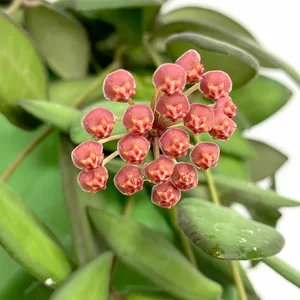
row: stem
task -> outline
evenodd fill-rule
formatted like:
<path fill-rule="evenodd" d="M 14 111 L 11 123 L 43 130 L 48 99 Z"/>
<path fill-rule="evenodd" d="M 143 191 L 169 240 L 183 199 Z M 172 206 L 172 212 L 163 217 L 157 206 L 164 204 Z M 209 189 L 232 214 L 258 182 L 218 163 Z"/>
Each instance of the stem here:
<path fill-rule="evenodd" d="M 158 53 L 153 49 L 151 45 L 147 39 L 144 39 L 143 44 L 144 42 L 144 47 L 145 47 L 155 66 L 158 67 L 163 63 Z"/>
<path fill-rule="evenodd" d="M 188 259 L 195 268 L 198 268 L 197 263 L 192 247 L 190 242 L 183 232 L 182 231 L 178 224 L 177 219 L 177 210 L 176 206 L 169 210 L 169 215 L 173 226 L 177 233 L 179 237 L 185 254 Z"/>
<path fill-rule="evenodd" d="M 211 197 L 212 201 L 217 205 L 221 205 L 221 204 L 219 200 L 215 185 L 213 177 L 210 170 L 209 169 L 204 172 L 204 176 L 205 175 L 207 181 L 208 187 Z"/>
<path fill-rule="evenodd" d="M 189 144 L 188 148 L 191 150 L 195 147 L 193 144 Z"/>
<path fill-rule="evenodd" d="M 158 137 L 156 137 L 154 138 L 153 147 L 153 151 L 154 157 L 155 159 L 159 158 L 160 154 L 159 144 L 158 139 Z"/>
<path fill-rule="evenodd" d="M 27 146 L 16 158 L 13 162 L 6 170 L 2 175 L 0 179 L 4 182 L 7 181 L 12 174 L 26 157 L 34 150 L 36 146 L 42 142 L 54 129 L 53 127 L 46 127 L 32 142 L 32 143 Z"/>
<path fill-rule="evenodd" d="M 9 15 L 10 15 L 20 8 L 22 5 L 23 4 L 23 0 L 14 0 L 8 7 L 4 12 Z"/>
<path fill-rule="evenodd" d="M 100 140 L 99 139 L 99 143 L 103 144 L 107 142 L 110 142 L 111 141 L 120 139 L 126 135 L 128 134 L 126 133 L 122 134 L 120 134 L 111 136 L 107 138 Z"/>
<path fill-rule="evenodd" d="M 128 99 L 128 103 L 131 107 L 131 105 L 135 105 L 135 102 L 130 98 Z"/>
<path fill-rule="evenodd" d="M 234 278 L 238 291 L 238 295 L 239 293 L 240 300 L 247 300 L 247 296 L 244 288 L 243 281 L 242 281 L 239 269 L 239 266 L 237 261 L 230 261 L 231 266 L 233 273 Z"/>
<path fill-rule="evenodd" d="M 197 83 L 195 84 L 183 93 L 185 96 L 189 96 L 191 94 L 195 91 L 199 89 L 199 83 Z"/>
<path fill-rule="evenodd" d="M 116 151 L 112 153 L 103 160 L 103 166 L 104 166 L 112 160 L 117 156 L 119 155 L 119 151 L 117 149 Z"/>
<path fill-rule="evenodd" d="M 153 95 L 151 99 L 151 103 L 150 106 L 153 112 L 155 112 L 155 108 L 156 104 L 159 94 L 159 90 L 155 88 Z"/>

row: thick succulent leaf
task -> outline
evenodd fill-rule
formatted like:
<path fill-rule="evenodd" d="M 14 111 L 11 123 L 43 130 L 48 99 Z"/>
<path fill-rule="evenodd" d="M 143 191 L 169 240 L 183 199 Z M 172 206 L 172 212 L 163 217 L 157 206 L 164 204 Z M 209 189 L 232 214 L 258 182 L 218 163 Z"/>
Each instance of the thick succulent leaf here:
<path fill-rule="evenodd" d="M 282 260 L 277 257 L 269 257 L 271 258 L 266 258 L 262 260 L 265 264 L 266 264 L 276 272 L 293 284 L 300 288 L 300 272 Z"/>
<path fill-rule="evenodd" d="M 18 126 L 26 129 L 36 125 L 38 123 L 32 118 L 28 118 L 29 115 L 24 112 L 21 108 L 16 105 L 16 101 L 23 99 L 47 99 L 47 86 L 45 69 L 37 53 L 28 37 L 25 34 L 10 18 L 0 12 L 0 30 L 4 33 L 0 37 L 1 50 L 0 55 L 0 112 L 4 114 L 11 122 Z M 16 81 L 18 85 L 16 89 Z"/>
<path fill-rule="evenodd" d="M 219 285 L 209 280 L 197 271 L 176 248 L 160 235 L 141 224 L 127 217 L 115 216 L 107 212 L 90 208 L 89 212 L 93 223 L 96 228 L 105 239 L 119 258 L 124 262 L 135 269 L 147 278 L 150 279 L 167 292 L 182 299 L 193 300 L 208 299 L 215 299 L 221 294 L 221 289 Z"/>
<path fill-rule="evenodd" d="M 109 296 L 109 291 L 110 273 L 112 265 L 113 258 L 113 254 L 109 252 L 103 254 L 80 269 L 71 275 L 68 279 L 60 288 L 55 291 L 50 300 L 64 300 L 68 299 L 77 300 L 87 299 L 92 300 L 107 300 Z"/>
<path fill-rule="evenodd" d="M 41 282 L 23 270 L 20 270 L 3 288 L 0 292 L 0 299 L 3 300 L 48 300 L 53 291 L 53 289 L 47 287 Z"/>
<path fill-rule="evenodd" d="M 220 259 L 243 260 L 257 259 L 274 255 L 281 251 L 284 245 L 284 240 L 280 233 L 268 226 L 245 218 L 243 216 L 229 208 L 217 206 L 209 202 L 194 198 L 187 198 L 179 204 L 178 213 L 178 218 L 179 224 L 184 233 L 195 243 L 195 245 L 210 255 Z"/>
<path fill-rule="evenodd" d="M 127 297 L 123 298 L 126 300 L 175 300 L 177 299 L 165 293 L 161 293 L 155 292 L 157 293 L 152 292 L 154 293 L 131 293 L 125 296 Z"/>
<path fill-rule="evenodd" d="M 55 9 L 51 6 L 39 5 L 39 6 L 27 8 L 25 11 L 25 25 L 41 51 L 52 71 L 62 78 L 64 79 L 68 79 L 84 77 L 87 73 L 89 60 L 89 51 L 90 49 L 88 37 L 83 27 L 72 17 Z"/>
<path fill-rule="evenodd" d="M 238 299 L 238 294 L 237 289 L 235 285 L 226 285 L 224 288 L 223 299 L 226 300 L 238 300 L 239 298 Z"/>
<path fill-rule="evenodd" d="M 62 132 L 69 133 L 74 119 L 80 114 L 79 111 L 76 110 L 67 106 L 62 105 L 57 103 L 40 100 L 22 100 L 17 103 L 26 111 L 36 117 L 42 121 L 52 125 L 61 130 Z"/>
<path fill-rule="evenodd" d="M 54 284 L 59 285 L 71 272 L 71 267 L 67 258 L 60 245 L 58 245 L 44 225 L 23 202 L 17 194 L 8 186 L 4 183 L 0 183 L 0 206 L 1 210 L 0 229 L 0 244 L 13 258 L 29 272 L 44 282 L 47 280 L 52 280 Z"/>
<path fill-rule="evenodd" d="M 58 147 L 56 134 L 51 134 L 48 138 L 39 145 L 22 163 L 9 179 L 9 183 L 22 198 L 27 205 L 38 215 L 64 244 L 69 241 L 68 234 L 69 230 L 63 198 L 61 184 L 61 180 L 58 165 Z M 25 132 L 12 125 L 2 116 L 0 116 L 0 138 L 2 142 L 0 149 L 0 155 L 6 159 L 0 159 L 0 173 L 3 173 L 22 150 L 36 138 L 41 132 L 40 130 L 33 132 Z M 0 290 L 12 277 L 21 267 L 0 247 L 0 260 L 1 270 L 6 275 L 0 277 Z"/>
<path fill-rule="evenodd" d="M 100 1 L 94 0 L 75 0 L 74 2 L 73 0 L 73 5 L 76 10 L 84 11 L 95 10 L 117 9 L 123 8 L 142 7 L 154 6 L 158 6 L 160 5 L 165 1 L 163 0 L 129 0 L 125 1 L 121 0 L 104 0 Z"/>
<path fill-rule="evenodd" d="M 221 189 L 227 192 L 229 197 L 234 201 L 242 204 L 246 204 L 251 206 L 257 204 L 255 203 L 262 204 L 277 209 L 283 207 L 295 207 L 300 205 L 300 202 L 298 202 L 278 194 L 272 190 L 263 189 L 258 187 L 256 184 L 233 178 L 227 176 L 215 175 L 214 178 L 216 185 Z"/>
<path fill-rule="evenodd" d="M 253 79 L 257 74 L 259 66 L 258 62 L 250 55 L 246 52 L 229 44 L 198 34 L 188 33 L 179 33 L 181 34 L 172 35 L 167 41 L 167 50 L 172 60 L 176 60 L 181 54 L 190 49 L 196 49 L 201 55 L 201 59 L 206 71 L 213 70 L 222 70 L 228 73 L 232 80 L 234 89 L 235 89 L 244 85 Z"/>
<path fill-rule="evenodd" d="M 248 140 L 253 148 L 254 148 L 256 153 L 256 157 L 250 160 L 250 164 L 251 178 L 254 181 L 259 181 L 270 176 L 274 175 L 277 170 L 287 161 L 288 157 L 276 149 L 262 142 L 254 140 Z"/>
<path fill-rule="evenodd" d="M 244 27 L 234 20 L 223 14 L 217 11 L 208 8 L 193 6 L 189 6 L 191 7 L 186 7 L 178 8 L 169 12 L 165 14 L 160 15 L 159 21 L 163 23 L 180 22 L 190 21 L 197 22 L 200 20 L 210 25 L 216 25 L 220 28 L 223 28 L 235 34 L 235 35 L 239 35 L 244 37 L 256 43 L 257 42 L 252 34 Z"/>
<path fill-rule="evenodd" d="M 231 96 L 233 100 L 236 104 L 238 108 L 244 115 L 251 125 L 255 125 L 270 117 L 286 104 L 291 97 L 293 93 L 286 87 L 284 85 L 273 79 L 260 75 L 246 86 L 238 90 L 232 92 Z"/>

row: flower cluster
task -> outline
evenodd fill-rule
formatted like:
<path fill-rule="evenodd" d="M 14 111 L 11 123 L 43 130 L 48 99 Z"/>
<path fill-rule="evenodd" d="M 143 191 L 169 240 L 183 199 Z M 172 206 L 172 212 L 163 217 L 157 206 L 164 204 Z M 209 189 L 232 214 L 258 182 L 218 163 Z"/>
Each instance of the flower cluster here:
<path fill-rule="evenodd" d="M 132 195 L 142 190 L 145 180 L 155 185 L 152 189 L 152 202 L 160 207 L 169 208 L 173 207 L 181 198 L 181 193 L 196 187 L 198 183 L 198 168 L 204 171 L 217 165 L 220 153 L 218 145 L 211 142 L 200 142 L 194 146 L 190 142 L 190 136 L 207 132 L 215 139 L 228 140 L 236 129 L 236 124 L 232 119 L 236 113 L 236 107 L 229 96 L 232 86 L 231 78 L 224 71 L 210 71 L 205 73 L 199 53 L 194 50 L 189 50 L 179 57 L 175 63 L 166 63 L 157 68 L 153 75 L 154 92 L 150 105 L 142 104 L 135 104 L 132 98 L 135 93 L 135 81 L 132 75 L 127 71 L 122 69 L 112 72 L 106 77 L 103 87 L 104 96 L 112 101 L 126 103 L 130 105 L 122 117 L 116 116 L 110 111 L 101 107 L 95 108 L 83 118 L 82 125 L 86 132 L 99 141 L 88 140 L 76 147 L 72 153 L 73 162 L 81 171 L 78 176 L 78 182 L 84 191 L 93 192 L 105 189 L 108 178 L 108 172 L 104 165 L 118 155 L 126 162 L 126 166 L 122 167 L 115 176 L 114 183 L 118 190 L 125 195 Z M 206 105 L 198 103 L 190 103 L 188 97 L 195 90 L 200 90 L 204 97 L 213 100 L 213 105 Z M 114 153 L 104 159 L 102 143 L 119 139 L 117 149 Z M 128 133 L 112 136 L 113 128 L 119 119 Z M 154 158 L 152 162 L 144 164 L 145 159 L 152 147 Z M 189 154 L 191 163 L 176 161 Z M 184 91 L 186 84 L 194 84 L 190 88 Z"/>

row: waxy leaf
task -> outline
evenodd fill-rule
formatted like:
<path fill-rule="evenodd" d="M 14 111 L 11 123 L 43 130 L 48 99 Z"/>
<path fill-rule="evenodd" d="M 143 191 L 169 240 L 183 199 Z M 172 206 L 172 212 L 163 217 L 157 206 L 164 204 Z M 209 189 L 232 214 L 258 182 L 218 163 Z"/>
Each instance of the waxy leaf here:
<path fill-rule="evenodd" d="M 243 260 L 257 259 L 274 255 L 281 251 L 284 245 L 284 240 L 280 233 L 279 233 L 271 227 L 265 225 L 245 218 L 243 216 L 229 208 L 217 206 L 209 202 L 194 198 L 187 198 L 179 204 L 178 213 L 178 218 L 179 224 L 184 233 L 195 243 L 195 245 L 210 255 L 220 259 Z"/>
<path fill-rule="evenodd" d="M 16 101 L 23 99 L 47 99 L 47 86 L 45 69 L 37 53 L 28 37 L 25 34 L 10 18 L 0 12 L 0 28 L 1 32 L 6 34 L 1 34 L 0 39 L 1 48 L 0 55 L 0 112 L 4 114 L 13 124 L 26 129 L 36 125 L 37 121 L 34 122 L 21 108 L 16 105 Z"/>
<path fill-rule="evenodd" d="M 251 179 L 254 181 L 258 181 L 271 176 L 275 174 L 275 172 L 287 161 L 288 157 L 276 149 L 262 142 L 253 140 L 248 140 L 253 148 L 255 149 L 256 154 L 255 158 L 251 159 L 250 164 Z"/>
<path fill-rule="evenodd" d="M 252 81 L 246 86 L 238 90 L 232 92 L 231 96 L 233 100 L 236 104 L 238 108 L 244 115 L 251 125 L 255 125 L 263 121 L 271 116 L 275 113 L 286 104 L 291 97 L 292 93 L 289 89 L 279 82 L 273 79 L 260 75 Z"/>
<path fill-rule="evenodd" d="M 68 259 L 60 246 L 53 239 L 48 230 L 34 214 L 25 205 L 16 193 L 5 184 L 0 182 L 0 206 L 1 210 L 0 227 L 0 244 L 13 258 L 29 272 L 44 282 L 50 281 L 54 285 L 59 285 L 71 272 L 71 268 Z"/>
<path fill-rule="evenodd" d="M 223 298 L 225 300 L 238 300 L 239 298 L 238 299 L 238 294 L 237 289 L 235 285 L 226 285 L 224 289 Z"/>
<path fill-rule="evenodd" d="M 257 74 L 259 66 L 258 62 L 250 55 L 246 52 L 229 44 L 198 34 L 188 33 L 180 33 L 172 36 L 167 41 L 167 51 L 172 60 L 176 60 L 181 54 L 190 49 L 194 49 L 201 54 L 201 60 L 204 65 L 206 71 L 213 70 L 222 70 L 228 73 L 232 80 L 234 89 L 241 87 L 253 79 Z"/>
<path fill-rule="evenodd" d="M 22 100 L 17 103 L 26 111 L 41 120 L 45 122 L 54 126 L 62 131 L 62 132 L 69 133 L 72 125 L 73 120 L 79 115 L 79 111 L 76 110 L 67 106 L 62 105 L 57 103 L 44 101 L 40 100 Z"/>
<path fill-rule="evenodd" d="M 109 296 L 109 290 L 110 274 L 113 258 L 113 254 L 109 252 L 103 254 L 83 267 L 72 274 L 68 279 L 60 288 L 55 291 L 50 300 L 64 300 L 68 299 L 77 300 L 87 299 L 90 300 L 107 300 Z"/>
<path fill-rule="evenodd" d="M 139 223 L 127 217 L 117 216 L 103 211 L 90 208 L 89 213 L 93 223 L 98 232 L 102 235 L 119 259 L 138 271 L 140 273 L 154 282 L 163 289 L 176 297 L 188 300 L 202 300 L 217 299 L 221 293 L 221 289 L 219 285 L 209 280 L 196 270 L 177 249 L 159 234 Z M 145 198 L 144 201 L 149 201 Z"/>
<path fill-rule="evenodd" d="M 72 17 L 49 6 L 39 5 L 40 6 L 27 8 L 25 11 L 25 25 L 41 51 L 51 69 L 59 76 L 64 79 L 68 79 L 84 77 L 87 73 L 89 60 L 89 43 L 87 35 L 83 27 Z"/>

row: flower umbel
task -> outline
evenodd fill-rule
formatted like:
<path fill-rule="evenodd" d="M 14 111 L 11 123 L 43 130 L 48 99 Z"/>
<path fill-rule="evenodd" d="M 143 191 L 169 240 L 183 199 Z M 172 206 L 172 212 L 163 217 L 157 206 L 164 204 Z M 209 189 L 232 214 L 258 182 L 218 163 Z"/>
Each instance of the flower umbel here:
<path fill-rule="evenodd" d="M 142 190 L 146 181 L 155 185 L 152 189 L 152 203 L 164 208 L 171 208 L 180 200 L 182 192 L 195 188 L 198 184 L 198 175 L 199 169 L 204 171 L 217 165 L 220 154 L 220 149 L 218 145 L 212 142 L 200 142 L 194 146 L 190 142 L 190 136 L 207 132 L 213 139 L 228 140 L 236 130 L 236 124 L 232 119 L 235 115 L 237 109 L 229 95 L 232 88 L 232 83 L 229 75 L 222 71 L 210 71 L 205 73 L 199 53 L 191 49 L 178 58 L 175 63 L 168 63 L 160 65 L 153 75 L 154 92 L 149 104 L 137 104 L 132 99 L 135 93 L 135 81 L 132 75 L 127 71 L 122 69 L 114 71 L 107 76 L 103 86 L 104 96 L 112 101 L 126 103 L 130 105 L 122 116 L 115 117 L 114 113 L 102 107 L 98 107 L 89 112 L 82 120 L 82 125 L 86 132 L 99 141 L 88 140 L 82 143 L 73 150 L 72 157 L 75 166 L 81 170 L 78 176 L 78 182 L 84 191 L 93 193 L 105 189 L 109 174 L 104 165 L 119 155 L 127 165 L 121 168 L 114 177 L 114 183 L 117 189 L 124 195 L 132 195 Z M 197 89 L 207 98 L 213 100 L 213 104 L 190 103 L 188 95 Z M 111 154 L 104 159 L 102 144 L 113 140 L 119 140 L 116 151 Z M 117 121 L 121 121 L 124 127 L 124 133 L 113 135 L 114 126 Z M 154 160 L 144 163 L 152 146 Z M 185 85 L 195 83 L 192 88 L 184 92 Z M 191 163 L 180 161 L 189 154 Z"/>

